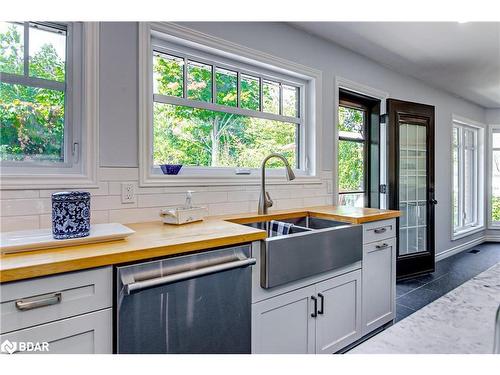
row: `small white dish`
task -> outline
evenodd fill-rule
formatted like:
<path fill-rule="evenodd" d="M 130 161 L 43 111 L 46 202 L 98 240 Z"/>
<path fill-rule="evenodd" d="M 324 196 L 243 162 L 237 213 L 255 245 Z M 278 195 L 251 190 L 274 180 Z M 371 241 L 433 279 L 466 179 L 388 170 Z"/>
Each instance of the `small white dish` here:
<path fill-rule="evenodd" d="M 135 231 L 119 223 L 107 223 L 103 224 L 92 224 L 90 230 L 89 236 L 76 238 L 58 240 L 53 238 L 52 229 L 46 229 L 26 230 L 0 233 L 0 249 L 2 254 L 16 253 L 18 252 L 39 250 L 91 243 L 104 242 L 123 239 L 136 232 Z"/>

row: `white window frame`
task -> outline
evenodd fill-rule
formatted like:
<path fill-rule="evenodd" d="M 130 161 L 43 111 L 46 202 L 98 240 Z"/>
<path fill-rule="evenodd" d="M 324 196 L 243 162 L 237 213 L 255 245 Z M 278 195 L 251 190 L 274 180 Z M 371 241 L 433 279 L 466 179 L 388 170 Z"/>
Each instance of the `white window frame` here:
<path fill-rule="evenodd" d="M 139 142 L 139 164 L 140 186 L 233 185 L 258 184 L 260 175 L 260 168 L 249 168 L 250 175 L 236 175 L 237 168 L 207 167 L 183 167 L 178 175 L 163 175 L 158 167 L 154 166 L 152 154 L 153 146 L 153 130 L 152 107 L 153 103 L 152 64 L 153 50 L 176 56 L 186 56 L 195 61 L 255 76 L 298 87 L 302 98 L 299 110 L 300 119 L 234 107 L 230 107 L 212 103 L 197 102 L 195 106 L 199 108 L 229 112 L 281 121 L 300 122 L 300 169 L 296 170 L 297 178 L 291 183 L 320 183 L 319 174 L 319 139 L 317 135 L 321 133 L 320 122 L 319 94 L 321 90 L 321 72 L 316 70 L 220 39 L 193 30 L 173 23 L 141 23 L 139 27 Z M 170 97 L 154 94 L 154 101 L 166 102 L 170 104 L 193 106 L 193 100 L 177 97 Z M 283 170 L 279 168 L 266 171 L 269 177 L 268 181 L 272 184 L 287 183 L 283 176 Z"/>
<path fill-rule="evenodd" d="M 493 133 L 500 133 L 500 124 L 493 124 L 489 125 L 488 134 L 488 138 L 489 142 L 488 147 L 488 164 L 487 168 L 488 172 L 488 187 L 487 191 L 488 197 L 488 208 L 487 212 L 488 218 L 488 229 L 500 229 L 500 222 L 496 222 L 492 221 L 492 202 L 493 192 L 492 194 L 493 186 L 493 176 L 492 172 L 493 160 L 493 150 L 500 150 L 497 148 L 493 149 Z"/>
<path fill-rule="evenodd" d="M 99 24 L 94 22 L 75 22 L 66 24 L 68 29 L 66 80 L 62 83 L 66 95 L 65 126 L 65 161 L 57 163 L 14 162 L 6 161 L 1 163 L 0 184 L 0 189 L 14 189 L 39 188 L 39 189 L 97 187 L 98 139 L 98 106 Z M 23 79 L 28 86 L 34 84 L 41 87 L 52 84 L 52 82 L 34 78 L 24 77 L 1 73 L 2 82 L 23 84 Z"/>
<path fill-rule="evenodd" d="M 484 230 L 484 154 L 485 150 L 484 143 L 484 129 L 485 125 L 480 123 L 457 115 L 453 115 L 452 120 L 450 144 L 451 146 L 451 169 L 451 210 L 451 239 L 456 240 L 464 237 Z M 453 135 L 454 129 L 459 129 L 459 134 L 462 134 L 462 129 L 473 130 L 475 137 L 474 148 L 475 152 L 474 165 L 474 182 L 473 187 L 474 193 L 474 219 L 472 223 L 455 227 L 454 222 L 454 206 L 453 202 L 454 178 L 454 171 L 453 154 L 454 150 L 453 139 Z M 459 212 L 463 211 L 459 208 L 463 205 L 463 172 L 460 174 L 464 167 L 462 165 L 464 159 L 465 149 L 462 145 L 460 151 L 458 162 L 459 167 L 459 200 L 458 204 Z"/>

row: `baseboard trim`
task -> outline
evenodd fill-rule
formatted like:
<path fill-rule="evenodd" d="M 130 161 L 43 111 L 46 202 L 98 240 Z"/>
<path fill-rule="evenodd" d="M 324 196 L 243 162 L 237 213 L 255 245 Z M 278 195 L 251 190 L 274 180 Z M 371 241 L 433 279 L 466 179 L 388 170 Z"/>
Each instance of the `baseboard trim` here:
<path fill-rule="evenodd" d="M 486 241 L 489 241 L 488 237 L 483 236 L 478 238 L 464 243 L 460 245 L 456 246 L 444 251 L 437 254 L 436 255 L 436 261 L 439 261 L 456 254 L 469 249 L 474 246 L 478 245 Z M 500 236 L 493 236 L 496 237 L 500 242 Z"/>
<path fill-rule="evenodd" d="M 500 235 L 486 235 L 484 239 L 485 242 L 500 242 Z"/>

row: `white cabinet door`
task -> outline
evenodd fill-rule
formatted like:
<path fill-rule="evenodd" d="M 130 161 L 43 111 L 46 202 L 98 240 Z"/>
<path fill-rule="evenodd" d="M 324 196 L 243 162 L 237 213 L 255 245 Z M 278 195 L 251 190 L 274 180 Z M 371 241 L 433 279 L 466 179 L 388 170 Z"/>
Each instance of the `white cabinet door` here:
<path fill-rule="evenodd" d="M 283 294 L 279 296 L 256 303 L 252 305 L 252 353 L 287 354 L 306 354 L 315 352 L 315 319 L 311 315 L 314 310 L 311 297 L 315 296 L 316 289 L 314 285 Z"/>
<path fill-rule="evenodd" d="M 358 270 L 316 284 L 316 291 L 318 298 L 318 315 L 316 319 L 316 353 L 321 354 L 329 354 L 334 353 L 361 337 L 361 272 Z"/>
<path fill-rule="evenodd" d="M 396 239 L 393 238 L 369 244 L 364 246 L 363 253 L 362 283 L 363 285 L 363 335 L 371 331 L 394 319 L 396 263 L 395 264 Z"/>
<path fill-rule="evenodd" d="M 15 343 L 18 349 L 20 342 L 27 342 L 38 343 L 47 342 L 49 351 L 39 353 L 60 354 L 90 354 L 94 353 L 105 354 L 112 354 L 112 308 L 98 311 L 37 326 L 16 331 L 6 334 L 0 336 L 1 341 L 9 340 L 10 342 Z"/>

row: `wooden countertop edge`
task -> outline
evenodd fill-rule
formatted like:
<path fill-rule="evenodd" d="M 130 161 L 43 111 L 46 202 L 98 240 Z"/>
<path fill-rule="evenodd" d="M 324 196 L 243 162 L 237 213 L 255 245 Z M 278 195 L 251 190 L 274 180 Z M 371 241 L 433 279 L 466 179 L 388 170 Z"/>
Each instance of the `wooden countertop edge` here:
<path fill-rule="evenodd" d="M 165 245 L 150 245 L 143 249 L 119 250 L 112 252 L 96 254 L 91 253 L 80 256 L 76 256 L 61 260 L 51 260 L 50 256 L 42 260 L 35 261 L 32 265 L 20 265 L 16 267 L 0 270 L 0 283 L 51 275 L 67 272 L 125 263 L 154 258 L 187 253 L 224 246 L 235 245 L 265 239 L 267 235 L 264 231 L 253 229 L 254 232 L 230 234 L 214 238 L 194 240 Z M 384 210 L 383 212 L 365 213 L 355 215 L 348 213 L 335 213 L 336 206 L 320 206 L 308 208 L 275 211 L 265 215 L 260 215 L 252 213 L 218 216 L 207 219 L 206 224 L 224 221 L 237 224 L 246 224 L 266 220 L 289 219 L 304 216 L 309 216 L 336 220 L 354 224 L 359 224 L 393 218 L 400 216 L 399 211 Z M 65 248 L 38 250 L 50 255 L 49 251 L 64 251 Z M 130 226 L 146 226 L 152 223 L 137 223 Z M 92 246 L 93 244 L 75 246 L 81 250 L 85 246 Z M 126 244 L 127 239 L 113 242 L 117 243 L 122 241 Z"/>
<path fill-rule="evenodd" d="M 23 266 L 16 268 L 0 271 L 0 283 L 52 275 L 67 272 L 132 262 L 135 261 L 181 254 L 185 254 L 201 250 L 217 248 L 224 246 L 242 244 L 267 238 L 264 231 L 259 231 L 254 233 L 231 235 L 215 239 L 195 241 L 165 246 L 161 246 L 145 249 L 136 249 L 128 251 L 122 251 L 110 254 L 89 255 L 89 256 L 28 266 Z"/>

